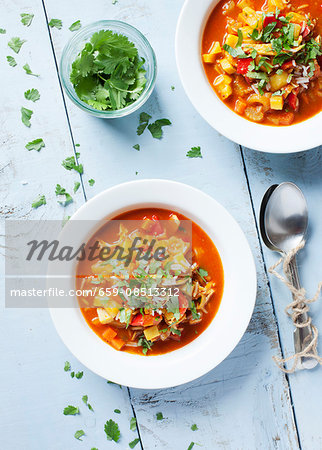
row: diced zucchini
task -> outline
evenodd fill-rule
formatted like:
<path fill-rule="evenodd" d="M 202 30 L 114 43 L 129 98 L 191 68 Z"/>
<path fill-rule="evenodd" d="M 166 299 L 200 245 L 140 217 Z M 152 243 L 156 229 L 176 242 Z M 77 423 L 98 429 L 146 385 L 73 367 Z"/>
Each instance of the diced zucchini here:
<path fill-rule="evenodd" d="M 272 96 L 270 99 L 270 105 L 271 109 L 276 110 L 282 110 L 283 108 L 283 97 L 279 95 L 275 95 L 277 96 Z"/>
<path fill-rule="evenodd" d="M 151 341 L 161 335 L 160 334 L 160 333 L 157 326 L 151 326 L 153 327 L 146 328 L 144 331 L 145 338 L 150 341 Z"/>

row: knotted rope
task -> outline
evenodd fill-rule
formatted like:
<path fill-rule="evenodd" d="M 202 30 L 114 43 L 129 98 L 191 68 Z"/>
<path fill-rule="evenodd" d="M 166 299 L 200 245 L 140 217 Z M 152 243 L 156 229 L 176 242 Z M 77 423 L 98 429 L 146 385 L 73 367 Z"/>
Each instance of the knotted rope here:
<path fill-rule="evenodd" d="M 269 272 L 286 285 L 293 295 L 293 301 L 285 307 L 285 313 L 291 318 L 296 328 L 303 328 L 311 324 L 312 336 L 311 340 L 303 350 L 286 358 L 280 358 L 274 355 L 273 359 L 279 368 L 285 373 L 294 373 L 298 367 L 298 363 L 302 357 L 307 357 L 315 359 L 322 366 L 322 357 L 319 356 L 317 351 L 318 335 L 318 329 L 312 324 L 311 317 L 308 316 L 308 320 L 304 323 L 299 320 L 300 316 L 304 313 L 308 313 L 310 309 L 309 304 L 310 304 L 318 300 L 322 287 L 322 282 L 319 283 L 317 291 L 312 299 L 306 299 L 306 291 L 304 288 L 296 289 L 290 281 L 291 265 L 292 260 L 300 250 L 304 248 L 306 241 L 302 241 L 297 247 L 292 250 L 286 255 L 280 258 L 274 265 L 269 268 Z M 282 267 L 285 277 L 278 273 L 275 269 L 283 263 Z M 289 369 L 286 368 L 286 363 L 293 360 L 293 366 Z"/>

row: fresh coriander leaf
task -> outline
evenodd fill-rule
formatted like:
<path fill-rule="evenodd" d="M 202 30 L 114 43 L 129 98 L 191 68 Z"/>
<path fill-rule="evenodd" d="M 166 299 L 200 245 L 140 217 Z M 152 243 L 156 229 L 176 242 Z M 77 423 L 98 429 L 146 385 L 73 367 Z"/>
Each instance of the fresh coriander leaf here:
<path fill-rule="evenodd" d="M 193 320 L 197 320 L 200 318 L 200 314 L 197 311 L 196 307 L 195 302 L 191 300 L 189 308 L 190 308 L 192 314 L 192 318 Z"/>
<path fill-rule="evenodd" d="M 83 376 L 83 371 L 79 372 L 77 372 L 75 376 L 76 376 L 77 379 L 81 379 Z"/>
<path fill-rule="evenodd" d="M 21 15 L 20 13 L 21 19 L 21 23 L 25 26 L 29 27 L 32 22 L 34 15 L 35 14 L 22 13 Z"/>
<path fill-rule="evenodd" d="M 99 450 L 96 448 L 91 448 L 91 450 Z"/>
<path fill-rule="evenodd" d="M 95 180 L 93 179 L 89 179 L 91 180 L 88 180 L 89 185 L 92 186 L 95 184 Z"/>
<path fill-rule="evenodd" d="M 69 361 L 66 361 L 64 367 L 64 371 L 70 371 L 71 367 L 71 365 Z"/>
<path fill-rule="evenodd" d="M 159 119 L 155 121 L 155 122 L 148 125 L 148 128 L 154 139 L 161 139 L 163 135 L 163 132 L 162 127 L 171 125 L 171 121 L 167 119 Z"/>
<path fill-rule="evenodd" d="M 33 114 L 33 111 L 23 107 L 21 109 L 21 119 L 24 125 L 28 127 L 32 126 L 30 120 Z"/>
<path fill-rule="evenodd" d="M 81 441 L 83 440 L 81 439 L 80 438 L 85 435 L 85 432 L 82 430 L 77 430 L 74 435 L 75 438 Z"/>
<path fill-rule="evenodd" d="M 75 373 L 73 370 L 70 375 L 72 379 L 73 377 L 74 379 Z"/>
<path fill-rule="evenodd" d="M 156 419 L 159 420 L 163 420 L 164 418 L 162 412 L 158 412 L 157 414 L 156 412 Z"/>
<path fill-rule="evenodd" d="M 122 386 L 118 384 L 111 381 L 107 380 L 107 383 L 110 384 L 114 385 L 119 386 L 120 389 L 122 389 Z"/>
<path fill-rule="evenodd" d="M 14 52 L 18 54 L 22 46 L 26 41 L 27 40 L 22 40 L 18 37 L 13 37 L 8 43 L 8 45 Z"/>
<path fill-rule="evenodd" d="M 75 182 L 74 185 L 73 191 L 75 194 L 78 190 L 80 186 L 80 182 Z"/>
<path fill-rule="evenodd" d="M 42 205 L 46 205 L 46 199 L 44 195 L 42 195 L 38 197 L 32 204 L 32 208 L 37 208 L 41 206 Z"/>
<path fill-rule="evenodd" d="M 118 442 L 120 438 L 120 433 L 119 428 L 117 423 L 115 423 L 111 418 L 110 420 L 106 422 L 104 426 L 104 430 L 106 434 L 107 440 Z"/>
<path fill-rule="evenodd" d="M 61 187 L 61 185 L 57 184 L 55 190 L 56 197 L 57 196 L 65 196 L 65 200 L 58 200 L 58 203 L 65 207 L 66 206 L 74 201 L 70 194 L 66 192 L 65 188 Z M 79 371 L 76 375 L 77 379 L 78 378 L 81 378 L 81 376 L 77 376 L 80 372 Z M 73 372 L 72 371 L 71 376 L 74 377 L 75 373 Z"/>
<path fill-rule="evenodd" d="M 140 151 L 140 145 L 139 144 L 135 144 L 134 146 L 133 144 L 133 148 L 138 151 Z"/>
<path fill-rule="evenodd" d="M 15 60 L 12 56 L 8 56 L 6 57 L 8 62 L 10 66 L 14 67 L 18 65 L 17 64 Z"/>
<path fill-rule="evenodd" d="M 88 408 L 89 410 L 94 411 L 92 407 L 88 402 L 88 396 L 86 395 L 85 394 L 82 398 L 82 400 Z"/>
<path fill-rule="evenodd" d="M 135 439 L 129 443 L 129 447 L 132 449 L 141 441 L 137 438 Z"/>
<path fill-rule="evenodd" d="M 63 411 L 63 414 L 66 415 L 75 415 L 79 414 L 79 408 L 71 405 L 70 405 L 66 407 L 65 407 Z"/>
<path fill-rule="evenodd" d="M 42 138 L 40 138 L 33 140 L 26 144 L 25 148 L 29 151 L 34 150 L 39 152 L 44 146 L 45 148 L 45 144 Z"/>
<path fill-rule="evenodd" d="M 191 442 L 187 450 L 192 450 L 193 446 L 194 448 L 195 443 L 193 442 Z"/>
<path fill-rule="evenodd" d="M 2 28 L 0 28 L 0 34 L 6 34 L 6 30 Z"/>
<path fill-rule="evenodd" d="M 112 5 L 114 5 L 118 3 L 118 0 L 112 0 Z"/>
<path fill-rule="evenodd" d="M 69 30 L 73 32 L 74 31 L 76 31 L 80 29 L 82 25 L 81 24 L 80 20 L 79 20 L 75 22 L 69 27 Z"/>
<path fill-rule="evenodd" d="M 136 170 L 135 175 L 138 175 L 138 171 L 137 172 Z"/>
<path fill-rule="evenodd" d="M 24 94 L 24 95 L 27 100 L 31 100 L 31 101 L 35 102 L 40 99 L 40 95 L 38 90 L 36 89 L 28 89 Z"/>
<path fill-rule="evenodd" d="M 187 153 L 186 156 L 190 158 L 202 158 L 201 150 L 200 146 L 196 147 L 192 147 Z"/>
<path fill-rule="evenodd" d="M 238 47 L 234 48 L 226 44 L 224 44 L 223 47 L 223 49 L 229 53 L 233 58 L 248 58 L 249 56 L 243 51 L 241 47 Z"/>
<path fill-rule="evenodd" d="M 83 174 L 83 165 L 81 164 L 77 164 L 74 156 L 70 156 L 72 157 L 67 157 L 66 159 L 62 161 L 62 165 L 65 169 L 70 171 L 70 170 L 74 169 L 76 171 L 80 174 Z M 76 153 L 77 158 L 81 157 L 79 153 Z"/>
<path fill-rule="evenodd" d="M 174 91 L 175 90 L 175 86 L 171 86 L 171 90 Z"/>
<path fill-rule="evenodd" d="M 148 114 L 144 112 L 143 111 L 140 115 L 139 119 L 139 123 L 140 123 L 137 129 L 137 135 L 142 135 L 148 125 L 149 121 L 151 118 L 152 117 Z"/>
<path fill-rule="evenodd" d="M 51 19 L 49 23 L 48 22 L 49 27 L 54 28 L 56 28 L 60 30 L 62 27 L 62 21 L 59 19 Z"/>
<path fill-rule="evenodd" d="M 170 327 L 170 330 L 172 334 L 177 334 L 175 335 L 181 336 L 181 331 L 173 327 Z"/>
<path fill-rule="evenodd" d="M 241 30 L 239 28 L 238 30 L 238 40 L 236 46 L 237 47 L 241 47 L 241 46 L 243 42 L 243 34 Z"/>
<path fill-rule="evenodd" d="M 147 340 L 143 334 L 138 340 L 138 346 L 142 346 L 142 352 L 145 356 L 147 353 L 147 351 L 151 349 L 153 345 L 153 342 Z"/>
<path fill-rule="evenodd" d="M 203 280 L 204 281 L 206 282 L 205 277 L 209 276 L 208 275 L 208 273 L 205 269 L 199 268 L 197 272 L 198 272 L 200 276 Z"/>
<path fill-rule="evenodd" d="M 114 409 L 114 413 L 120 414 L 122 412 L 118 409 Z"/>
<path fill-rule="evenodd" d="M 34 74 L 30 68 L 30 66 L 26 63 L 23 67 L 24 71 L 25 69 L 26 74 L 38 77 L 40 76 L 38 74 Z"/>
<path fill-rule="evenodd" d="M 194 423 L 191 427 L 191 430 L 194 431 L 198 430 L 198 426 L 195 424 Z"/>
<path fill-rule="evenodd" d="M 137 428 L 137 422 L 135 417 L 132 417 L 130 421 L 130 429 L 131 431 L 135 431 Z"/>
<path fill-rule="evenodd" d="M 80 144 L 75 144 L 75 147 L 80 147 Z"/>

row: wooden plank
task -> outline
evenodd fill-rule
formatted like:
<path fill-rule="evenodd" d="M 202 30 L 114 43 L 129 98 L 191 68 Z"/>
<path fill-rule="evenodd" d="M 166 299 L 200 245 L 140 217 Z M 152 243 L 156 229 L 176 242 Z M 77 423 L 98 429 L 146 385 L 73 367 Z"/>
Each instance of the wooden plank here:
<path fill-rule="evenodd" d="M 300 276 L 303 285 L 307 290 L 310 298 L 314 295 L 318 282 L 322 280 L 321 262 L 321 247 L 322 243 L 321 222 L 322 216 L 320 207 L 322 199 L 322 148 L 291 155 L 274 155 L 262 154 L 249 150 L 244 151 L 250 185 L 253 194 L 255 211 L 259 211 L 261 199 L 266 190 L 270 185 L 288 181 L 296 183 L 303 191 L 308 203 L 309 213 L 309 228 L 306 247 L 299 255 L 298 259 Z M 322 447 L 322 441 L 320 421 L 321 395 L 321 368 L 317 368 L 311 371 L 302 371 L 290 376 L 289 378 L 302 447 L 304 449 L 317 449 Z M 273 294 L 274 305 L 277 316 L 283 351 L 286 356 L 293 354 L 293 328 L 292 324 L 285 314 L 284 309 L 291 300 L 290 292 L 275 278 L 269 277 Z M 311 307 L 313 323 L 322 331 L 321 299 Z M 267 267 L 271 266 L 279 256 L 264 248 L 265 259 Z M 320 338 L 318 347 L 321 355 L 322 347 Z"/>
<path fill-rule="evenodd" d="M 47 17 L 60 17 L 66 26 L 78 19 L 85 24 L 103 17 L 125 20 L 138 27 L 150 40 L 156 51 L 159 64 L 159 74 L 156 91 L 143 109 L 157 118 L 168 117 L 173 121 L 173 126 L 166 129 L 164 139 L 158 143 L 146 132 L 140 139 L 135 134 L 139 113 L 116 121 L 104 121 L 93 118 L 80 111 L 67 99 L 67 105 L 75 141 L 80 143 L 81 156 L 89 177 L 96 178 L 96 185 L 92 188 L 84 187 L 89 197 L 116 183 L 136 178 L 135 171 L 139 172 L 137 177 L 170 178 L 196 186 L 218 199 L 237 219 L 248 236 L 255 254 L 259 277 L 259 293 L 255 313 L 247 333 L 231 356 L 215 370 L 201 379 L 182 387 L 154 392 L 137 390 L 131 390 L 132 399 L 140 425 L 140 432 L 144 448 L 186 448 L 192 440 L 208 448 L 298 448 L 287 384 L 282 375 L 274 367 L 270 357 L 278 351 L 277 334 L 255 226 L 246 182 L 243 172 L 243 165 L 238 148 L 215 132 L 197 115 L 184 95 L 176 73 L 173 46 L 176 21 L 182 2 L 175 5 L 169 0 L 157 3 L 145 1 L 135 2 L 124 0 L 115 5 L 102 0 L 93 0 L 90 11 L 86 4 L 77 4 L 77 16 L 72 2 L 67 5 L 60 1 L 46 0 Z M 51 30 L 56 54 L 58 58 L 70 33 L 65 27 L 63 31 Z M 203 160 L 190 160 L 184 156 L 193 145 L 200 145 L 204 156 Z M 157 422 L 155 416 L 157 411 L 162 411 L 167 420 Z M 195 422 L 201 431 L 193 432 L 188 428 Z M 141 152 L 136 152 L 131 146 L 140 142 Z M 171 84 L 177 88 L 171 92 Z"/>
<path fill-rule="evenodd" d="M 23 1 L 12 2 L 3 0 L 1 25 L 7 29 L 7 34 L 1 35 L 0 52 L 2 83 L 6 88 L 1 90 L 2 106 L 0 119 L 1 145 L 0 182 L 0 233 L 3 246 L 4 218 L 29 219 L 60 219 L 72 213 L 85 201 L 81 190 L 74 196 L 75 202 L 65 209 L 57 203 L 54 191 L 56 183 L 60 183 L 71 193 L 74 181 L 80 180 L 78 174 L 67 172 L 60 164 L 64 158 L 73 154 L 73 149 L 52 52 L 44 12 L 40 2 L 29 0 L 27 9 Z M 133 414 L 127 388 L 110 385 L 90 372 L 74 359 L 58 337 L 47 310 L 30 310 L 6 309 L 1 304 L 0 323 L 0 352 L 1 356 L 0 391 L 3 413 L 0 428 L 0 448 L 5 449 L 46 449 L 51 450 L 76 449 L 82 444 L 72 436 L 78 428 L 87 431 L 82 443 L 89 448 L 95 447 L 103 449 L 107 442 L 103 425 L 110 417 L 118 422 L 122 431 L 121 445 L 125 448 L 138 434 L 129 430 L 129 421 Z M 28 152 L 24 147 L 26 143 L 41 136 L 47 145 L 40 153 L 34 151 Z M 27 40 L 17 56 L 6 45 L 13 35 Z M 23 125 L 20 118 L 21 105 L 34 111 L 30 130 Z M 73 379 L 63 369 L 65 360 L 71 361 L 73 370 L 85 371 L 82 380 Z M 24 99 L 24 90 L 37 87 L 42 98 L 35 104 Z M 82 409 L 79 417 L 65 417 L 62 412 L 68 404 L 77 405 Z M 27 29 L 19 22 L 21 12 L 31 12 L 35 14 L 32 25 Z M 47 204 L 33 211 L 30 204 L 40 194 L 46 194 Z M 34 72 L 41 74 L 39 78 L 26 75 L 22 68 L 26 61 Z M 88 411 L 81 398 L 86 394 L 96 413 Z M 6 62 L 6 55 L 14 55 L 19 66 L 11 67 Z M 3 249 L 1 246 L 0 269 L 4 272 Z M 2 278 L 0 278 L 1 292 L 5 292 Z M 123 413 L 119 415 L 113 412 L 118 407 Z"/>

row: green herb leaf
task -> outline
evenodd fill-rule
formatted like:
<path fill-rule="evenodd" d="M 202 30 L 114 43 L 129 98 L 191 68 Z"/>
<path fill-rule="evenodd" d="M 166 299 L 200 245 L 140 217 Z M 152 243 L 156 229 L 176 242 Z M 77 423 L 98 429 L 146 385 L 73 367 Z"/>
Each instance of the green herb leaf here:
<path fill-rule="evenodd" d="M 189 307 L 191 311 L 193 320 L 198 320 L 200 318 L 200 314 L 197 311 L 196 307 L 195 302 L 191 300 Z"/>
<path fill-rule="evenodd" d="M 229 53 L 233 58 L 248 58 L 249 56 L 243 51 L 241 47 L 238 47 L 234 48 L 229 45 L 225 44 L 223 45 L 223 49 Z"/>
<path fill-rule="evenodd" d="M 74 156 L 70 156 L 72 157 L 67 157 L 66 159 L 62 161 L 62 165 L 65 169 L 70 171 L 71 170 L 73 169 L 80 174 L 83 174 L 83 165 L 81 164 L 77 164 Z M 80 156 L 80 153 L 76 153 L 77 160 Z"/>
<path fill-rule="evenodd" d="M 159 420 L 163 420 L 164 418 L 162 412 L 158 412 L 157 414 L 156 412 L 156 419 Z"/>
<path fill-rule="evenodd" d="M 148 128 L 154 139 L 161 139 L 163 135 L 163 132 L 162 127 L 171 125 L 171 121 L 167 119 L 159 119 L 155 121 L 155 122 L 148 125 Z"/>
<path fill-rule="evenodd" d="M 44 146 L 45 148 L 45 144 L 42 138 L 40 138 L 33 140 L 26 144 L 25 148 L 29 151 L 34 150 L 39 152 Z"/>
<path fill-rule="evenodd" d="M 151 118 L 152 117 L 148 114 L 144 112 L 143 111 L 140 115 L 139 120 L 140 125 L 138 126 L 137 131 L 137 135 L 141 135 L 145 130 L 148 125 L 149 121 Z"/>
<path fill-rule="evenodd" d="M 80 20 L 78 20 L 72 24 L 69 28 L 69 30 L 73 32 L 74 31 L 76 31 L 80 29 L 82 25 L 81 24 Z"/>
<path fill-rule="evenodd" d="M 77 430 L 74 435 L 75 438 L 81 441 L 83 440 L 81 439 L 80 438 L 85 435 L 85 432 L 82 430 Z"/>
<path fill-rule="evenodd" d="M 25 126 L 30 127 L 31 125 L 31 124 L 30 120 L 33 114 L 33 111 L 23 107 L 21 109 L 21 119 Z"/>
<path fill-rule="evenodd" d="M 122 412 L 118 409 L 114 409 L 114 413 L 120 414 Z"/>
<path fill-rule="evenodd" d="M 6 30 L 2 28 L 0 28 L 0 34 L 6 34 Z"/>
<path fill-rule="evenodd" d="M 78 190 L 80 186 L 80 182 L 75 182 L 74 185 L 73 191 L 75 194 Z"/>
<path fill-rule="evenodd" d="M 77 372 L 75 376 L 76 376 L 77 379 L 81 379 L 83 376 L 83 371 L 79 371 L 81 372 Z"/>
<path fill-rule="evenodd" d="M 10 66 L 14 67 L 18 65 L 17 64 L 15 60 L 12 56 L 8 56 L 6 57 L 8 62 Z"/>
<path fill-rule="evenodd" d="M 208 272 L 205 269 L 199 268 L 197 272 L 198 272 L 200 276 L 203 280 L 204 281 L 206 282 L 205 276 L 206 277 L 208 276 Z"/>
<path fill-rule="evenodd" d="M 198 430 L 198 428 L 196 424 L 194 424 L 191 426 L 191 430 L 194 431 Z"/>
<path fill-rule="evenodd" d="M 73 370 L 70 375 L 72 379 L 73 377 L 74 379 L 75 373 Z"/>
<path fill-rule="evenodd" d="M 201 150 L 200 146 L 196 147 L 192 147 L 187 153 L 186 156 L 190 158 L 202 158 Z"/>
<path fill-rule="evenodd" d="M 111 418 L 110 420 L 106 422 L 104 426 L 104 430 L 106 434 L 107 440 L 118 442 L 120 438 L 120 431 L 117 423 L 115 423 Z"/>
<path fill-rule="evenodd" d="M 132 417 L 130 421 L 130 429 L 131 431 L 135 431 L 137 428 L 137 422 L 135 417 Z"/>
<path fill-rule="evenodd" d="M 32 22 L 34 15 L 35 14 L 22 13 L 21 15 L 20 13 L 21 19 L 21 23 L 25 26 L 29 27 Z"/>
<path fill-rule="evenodd" d="M 129 443 L 129 447 L 132 449 L 141 441 L 137 438 L 135 439 Z"/>
<path fill-rule="evenodd" d="M 18 37 L 13 37 L 8 43 L 8 45 L 14 52 L 18 54 L 22 46 L 26 41 L 27 40 L 22 40 Z"/>
<path fill-rule="evenodd" d="M 66 415 L 75 415 L 79 414 L 79 408 L 71 405 L 70 405 L 66 407 L 65 407 L 63 411 L 63 414 Z"/>
<path fill-rule="evenodd" d="M 172 92 L 173 91 L 175 90 L 175 86 L 172 85 L 171 88 Z"/>
<path fill-rule="evenodd" d="M 238 34 L 238 40 L 236 46 L 237 47 L 241 47 L 241 46 L 243 42 L 243 34 L 241 30 L 239 28 L 237 32 Z"/>
<path fill-rule="evenodd" d="M 35 102 L 40 99 L 40 95 L 38 90 L 36 89 L 28 89 L 24 94 L 24 95 L 27 100 L 31 100 L 31 101 Z"/>
<path fill-rule="evenodd" d="M 37 208 L 41 206 L 42 205 L 46 205 L 46 199 L 44 195 L 42 195 L 38 197 L 32 204 L 32 208 Z"/>
<path fill-rule="evenodd" d="M 24 71 L 25 69 L 26 74 L 38 77 L 40 76 L 38 74 L 34 74 L 30 68 L 30 66 L 26 63 L 23 67 Z"/>
<path fill-rule="evenodd" d="M 135 144 L 134 146 L 133 144 L 133 148 L 138 151 L 140 151 L 140 145 L 139 144 Z"/>
<path fill-rule="evenodd" d="M 94 410 L 91 405 L 91 404 L 88 403 L 88 396 L 86 395 L 85 394 L 82 398 L 82 400 L 88 408 L 89 410 L 94 411 Z M 77 378 L 77 375 L 76 376 Z"/>
<path fill-rule="evenodd" d="M 142 346 L 142 352 L 145 356 L 147 353 L 147 351 L 151 349 L 153 345 L 153 342 L 149 341 L 142 335 L 138 340 L 138 346 Z"/>
<path fill-rule="evenodd" d="M 62 27 L 62 21 L 59 19 L 51 19 L 49 23 L 48 22 L 49 27 L 54 28 L 56 28 L 60 30 Z"/>
<path fill-rule="evenodd" d="M 95 180 L 93 179 L 89 179 L 91 180 L 88 180 L 89 185 L 92 186 L 95 184 Z"/>
<path fill-rule="evenodd" d="M 57 196 L 65 196 L 65 200 L 58 200 L 58 203 L 65 207 L 66 206 L 74 201 L 70 194 L 66 192 L 65 187 L 64 189 L 61 185 L 57 184 L 55 190 L 56 197 Z M 79 371 L 76 375 L 77 378 L 79 378 L 78 374 L 80 373 Z M 71 376 L 74 377 L 74 372 L 73 373 L 72 371 Z"/>
<path fill-rule="evenodd" d="M 65 372 L 70 371 L 71 367 L 71 365 L 69 361 L 66 361 L 64 366 L 64 370 Z"/>
<path fill-rule="evenodd" d="M 191 450 L 194 446 L 196 444 L 193 442 L 191 442 L 187 450 Z"/>

